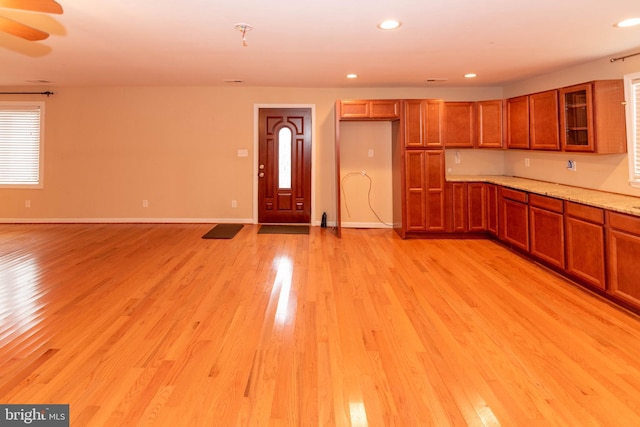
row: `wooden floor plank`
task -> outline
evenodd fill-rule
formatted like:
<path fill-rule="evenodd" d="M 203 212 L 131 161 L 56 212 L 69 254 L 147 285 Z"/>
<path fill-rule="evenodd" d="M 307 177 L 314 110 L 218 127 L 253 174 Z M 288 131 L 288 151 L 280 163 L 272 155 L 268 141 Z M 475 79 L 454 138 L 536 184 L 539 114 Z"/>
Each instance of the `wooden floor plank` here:
<path fill-rule="evenodd" d="M 402 240 L 390 230 L 343 229 L 339 240 L 329 230 L 312 227 L 309 235 L 257 235 L 258 226 L 246 226 L 231 240 L 201 240 L 211 224 L 0 224 L 0 403 L 70 403 L 72 425 L 167 426 L 307 426 L 627 426 L 640 424 L 640 319 L 489 240 Z"/>

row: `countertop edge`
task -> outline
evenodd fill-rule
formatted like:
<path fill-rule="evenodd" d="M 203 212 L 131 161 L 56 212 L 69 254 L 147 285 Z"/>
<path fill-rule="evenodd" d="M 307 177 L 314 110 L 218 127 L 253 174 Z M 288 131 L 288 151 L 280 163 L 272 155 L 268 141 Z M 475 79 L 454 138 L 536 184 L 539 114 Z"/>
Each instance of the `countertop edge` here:
<path fill-rule="evenodd" d="M 560 184 L 542 181 L 526 178 L 496 175 L 446 175 L 445 182 L 481 182 L 490 183 L 528 192 L 569 201 L 640 217 L 640 198 L 632 196 Z"/>

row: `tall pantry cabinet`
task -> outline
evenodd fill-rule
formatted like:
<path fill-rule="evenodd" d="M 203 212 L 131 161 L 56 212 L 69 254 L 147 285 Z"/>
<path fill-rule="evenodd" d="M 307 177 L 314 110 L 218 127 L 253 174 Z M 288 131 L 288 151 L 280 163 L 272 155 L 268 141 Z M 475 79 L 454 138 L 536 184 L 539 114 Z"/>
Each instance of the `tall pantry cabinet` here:
<path fill-rule="evenodd" d="M 404 212 L 401 224 L 396 224 L 396 230 L 403 237 L 412 232 L 437 231 L 445 231 L 445 176 L 444 147 L 441 128 L 444 102 L 436 100 L 404 100 L 401 118 L 401 141 L 404 140 L 404 202 L 401 207 Z"/>

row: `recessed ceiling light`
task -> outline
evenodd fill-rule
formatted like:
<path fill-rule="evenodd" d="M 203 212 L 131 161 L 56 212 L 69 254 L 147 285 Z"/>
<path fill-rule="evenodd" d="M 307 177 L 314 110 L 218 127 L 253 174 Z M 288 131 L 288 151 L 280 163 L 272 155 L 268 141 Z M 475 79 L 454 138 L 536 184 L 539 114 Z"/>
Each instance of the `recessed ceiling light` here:
<path fill-rule="evenodd" d="M 358 74 L 352 73 L 348 74 L 345 76 L 349 79 L 354 79 L 358 78 Z"/>
<path fill-rule="evenodd" d="M 463 76 L 466 78 L 475 78 L 477 75 L 474 73 L 468 73 Z"/>
<path fill-rule="evenodd" d="M 625 27 L 629 27 L 637 25 L 640 25 L 640 18 L 631 18 L 619 22 L 615 25 L 618 27 L 624 28 Z"/>
<path fill-rule="evenodd" d="M 244 81 L 240 79 L 227 79 L 222 81 L 225 83 L 234 84 L 240 84 L 244 83 Z"/>
<path fill-rule="evenodd" d="M 384 30 L 391 30 L 399 28 L 401 24 L 398 20 L 389 19 L 384 21 L 383 21 L 377 25 L 378 28 Z"/>

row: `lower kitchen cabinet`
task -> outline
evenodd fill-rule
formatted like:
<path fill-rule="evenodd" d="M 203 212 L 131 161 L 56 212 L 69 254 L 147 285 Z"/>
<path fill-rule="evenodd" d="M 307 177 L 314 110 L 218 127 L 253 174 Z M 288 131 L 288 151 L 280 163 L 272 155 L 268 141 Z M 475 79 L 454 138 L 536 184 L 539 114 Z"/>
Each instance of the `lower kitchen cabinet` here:
<path fill-rule="evenodd" d="M 451 196 L 451 214 L 450 214 L 452 221 L 451 231 L 456 232 L 466 232 L 468 229 L 468 224 L 467 220 L 468 214 L 467 191 L 467 183 L 453 183 L 448 185 L 449 198 Z"/>
<path fill-rule="evenodd" d="M 487 218 L 486 195 L 486 184 L 482 183 L 471 182 L 467 184 L 467 203 L 468 207 L 467 228 L 469 232 L 483 232 L 487 230 Z"/>
<path fill-rule="evenodd" d="M 415 150 L 406 150 L 405 157 L 405 164 L 406 200 L 405 204 L 406 212 L 406 231 L 445 231 L 445 215 L 444 211 L 445 205 L 444 154 L 443 150 L 431 150 L 417 149 Z"/>
<path fill-rule="evenodd" d="M 451 183 L 447 185 L 448 196 L 447 211 L 451 224 L 448 230 L 457 233 L 463 233 L 467 232 L 478 233 L 483 233 L 487 231 L 486 184 L 475 182 L 467 183 Z"/>
<path fill-rule="evenodd" d="M 593 207 L 571 202 L 565 202 L 565 229 L 566 251 L 566 273 L 577 279 L 591 285 L 604 290 L 606 286 L 605 275 L 604 214 L 603 209 Z"/>
<path fill-rule="evenodd" d="M 487 230 L 490 234 L 494 236 L 498 236 L 498 210 L 499 212 L 498 186 L 495 184 L 491 184 L 489 182 L 486 186 L 486 202 L 487 224 Z"/>
<path fill-rule="evenodd" d="M 640 308 L 640 269 L 638 265 L 640 258 L 640 218 L 613 212 L 607 212 L 609 225 L 607 235 L 609 286 L 609 293 Z"/>
<path fill-rule="evenodd" d="M 529 220 L 528 193 L 503 187 L 500 187 L 500 220 L 499 235 L 500 239 L 512 245 L 517 248 L 527 252 L 529 251 Z"/>
<path fill-rule="evenodd" d="M 530 238 L 530 251 L 531 255 L 554 267 L 561 269 L 565 269 L 564 214 L 563 216 L 564 205 L 562 200 L 530 193 L 529 198 Z"/>

